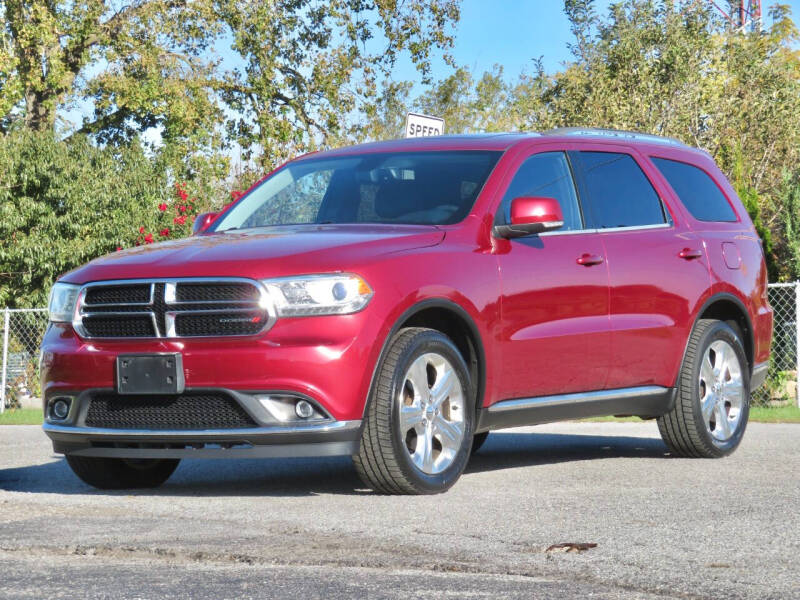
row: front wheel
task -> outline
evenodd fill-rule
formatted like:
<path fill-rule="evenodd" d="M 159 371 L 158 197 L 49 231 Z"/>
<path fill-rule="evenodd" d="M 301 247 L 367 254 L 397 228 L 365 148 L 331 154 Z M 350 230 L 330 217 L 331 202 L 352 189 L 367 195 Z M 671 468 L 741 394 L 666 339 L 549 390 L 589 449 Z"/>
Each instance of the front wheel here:
<path fill-rule="evenodd" d="M 67 462 L 75 474 L 84 482 L 98 489 L 126 489 L 158 487 L 170 477 L 177 467 L 180 461 L 176 459 L 135 459 L 75 456 L 66 455 Z"/>
<path fill-rule="evenodd" d="M 474 395 L 464 359 L 450 339 L 438 331 L 421 328 L 408 328 L 400 331 L 391 342 L 374 383 L 365 419 L 359 453 L 353 458 L 358 474 L 367 485 L 378 492 L 394 494 L 426 494 L 442 492 L 454 484 L 466 466 L 472 445 L 474 405 Z"/>
<path fill-rule="evenodd" d="M 658 425 L 662 438 L 673 454 L 686 457 L 721 457 L 734 451 L 741 441 L 748 422 L 750 397 L 748 362 L 739 335 L 725 322 L 703 318 L 697 324 L 691 334 L 678 382 L 677 396 L 674 408 L 664 416 L 658 418 Z"/>

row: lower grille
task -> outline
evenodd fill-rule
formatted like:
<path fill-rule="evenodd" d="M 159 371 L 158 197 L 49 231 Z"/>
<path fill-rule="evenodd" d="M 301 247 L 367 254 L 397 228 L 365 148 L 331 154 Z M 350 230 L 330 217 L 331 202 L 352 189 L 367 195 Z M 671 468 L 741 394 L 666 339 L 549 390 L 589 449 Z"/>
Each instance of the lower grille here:
<path fill-rule="evenodd" d="M 189 394 L 172 397 L 122 396 L 115 394 L 103 394 L 94 396 L 90 400 L 86 418 L 86 426 L 113 429 L 180 430 L 226 429 L 248 428 L 258 426 L 255 422 L 234 399 L 224 394 L 216 393 Z"/>

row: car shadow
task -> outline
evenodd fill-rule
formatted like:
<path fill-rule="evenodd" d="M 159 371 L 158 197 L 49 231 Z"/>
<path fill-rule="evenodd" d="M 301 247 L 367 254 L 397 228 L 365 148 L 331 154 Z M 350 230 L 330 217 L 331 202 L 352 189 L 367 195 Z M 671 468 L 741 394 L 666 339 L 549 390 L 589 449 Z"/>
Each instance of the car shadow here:
<path fill-rule="evenodd" d="M 157 489 L 112 491 L 95 490 L 74 476 L 62 456 L 56 460 L 42 464 L 0 470 L 0 490 L 34 493 L 88 494 L 129 496 L 136 495 L 177 497 L 184 496 L 277 496 L 296 497 L 332 494 L 362 495 L 371 493 L 359 479 L 349 457 L 281 459 L 193 460 L 183 461 L 171 478 Z M 465 473 L 478 473 L 519 467 L 611 458 L 659 458 L 670 456 L 661 439 L 647 438 L 567 434 L 496 432 L 490 435 L 482 448 L 470 460 Z"/>
<path fill-rule="evenodd" d="M 472 456 L 465 473 L 474 473 L 519 467 L 611 458 L 662 458 L 670 456 L 667 448 L 661 439 L 620 436 L 581 435 L 577 434 L 523 433 L 494 432 L 490 434 L 487 440 L 477 453 Z"/>

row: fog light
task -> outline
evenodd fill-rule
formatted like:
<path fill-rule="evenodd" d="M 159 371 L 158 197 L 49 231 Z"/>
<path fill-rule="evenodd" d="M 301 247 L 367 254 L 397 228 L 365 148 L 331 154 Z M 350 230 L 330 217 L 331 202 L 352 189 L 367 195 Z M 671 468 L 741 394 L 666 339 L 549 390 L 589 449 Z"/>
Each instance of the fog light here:
<path fill-rule="evenodd" d="M 53 402 L 51 409 L 51 413 L 53 417 L 57 419 L 62 420 L 66 418 L 69 412 L 70 406 L 70 401 L 66 399 L 58 399 Z"/>
<path fill-rule="evenodd" d="M 314 414 L 314 410 L 311 404 L 305 400 L 299 400 L 295 406 L 295 412 L 298 417 L 305 419 L 310 418 Z"/>
<path fill-rule="evenodd" d="M 259 402 L 269 415 L 268 421 L 274 421 L 280 423 L 296 423 L 301 421 L 305 423 L 312 421 L 321 421 L 330 418 L 325 414 L 311 402 L 299 396 L 288 394 L 271 394 L 269 395 L 255 395 Z"/>

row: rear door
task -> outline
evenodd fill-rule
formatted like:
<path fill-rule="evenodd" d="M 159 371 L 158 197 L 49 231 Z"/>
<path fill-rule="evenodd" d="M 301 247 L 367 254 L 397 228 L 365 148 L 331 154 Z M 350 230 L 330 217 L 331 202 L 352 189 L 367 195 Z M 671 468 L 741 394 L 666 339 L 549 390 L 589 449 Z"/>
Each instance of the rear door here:
<path fill-rule="evenodd" d="M 496 251 L 502 286 L 500 343 L 503 360 L 498 392 L 500 398 L 521 398 L 602 389 L 605 384 L 610 346 L 608 311 L 608 276 L 603 245 L 599 235 L 586 231 L 567 154 L 562 148 L 538 147 L 536 153 L 527 152 L 520 155 L 510 171 L 495 222 L 508 222 L 511 199 L 522 196 L 543 196 L 558 199 L 566 223 L 560 230 L 508 240 L 496 240 Z"/>
<path fill-rule="evenodd" d="M 685 348 L 694 308 L 711 283 L 703 241 L 689 229 L 678 213 L 670 208 L 653 182 L 652 168 L 632 147 L 617 147 L 579 151 L 569 153 L 579 175 L 581 195 L 587 210 L 587 222 L 598 231 L 604 246 L 608 263 L 610 296 L 611 360 L 606 387 L 612 389 L 651 385 L 672 386 Z"/>

